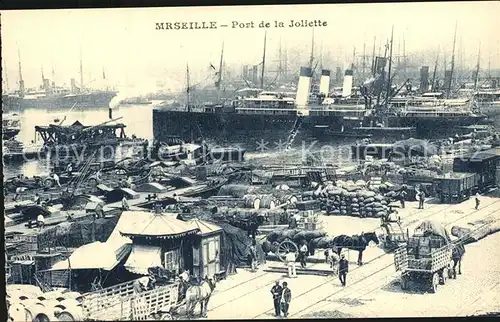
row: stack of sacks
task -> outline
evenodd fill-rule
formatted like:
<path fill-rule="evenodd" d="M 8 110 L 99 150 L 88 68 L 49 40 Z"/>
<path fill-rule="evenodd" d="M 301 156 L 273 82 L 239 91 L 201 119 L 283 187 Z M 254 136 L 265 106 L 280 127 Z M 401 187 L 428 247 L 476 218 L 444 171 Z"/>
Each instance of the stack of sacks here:
<path fill-rule="evenodd" d="M 334 187 L 328 191 L 328 203 L 330 206 L 330 214 L 335 215 L 343 215 L 361 217 L 374 217 L 378 218 L 384 216 L 388 213 L 388 198 L 387 198 L 376 192 L 366 188 L 366 182 L 360 180 L 355 183 L 351 181 L 345 182 L 338 182 L 336 187 Z"/>

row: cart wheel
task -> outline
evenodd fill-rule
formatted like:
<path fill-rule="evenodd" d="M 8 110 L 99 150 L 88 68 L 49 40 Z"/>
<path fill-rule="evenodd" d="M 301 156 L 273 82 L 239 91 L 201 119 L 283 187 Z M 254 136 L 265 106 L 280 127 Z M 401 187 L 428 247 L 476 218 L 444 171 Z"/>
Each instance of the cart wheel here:
<path fill-rule="evenodd" d="M 89 177 L 88 182 L 90 186 L 90 187 L 95 188 L 98 184 L 98 182 L 96 178 L 90 178 Z"/>
<path fill-rule="evenodd" d="M 168 313 L 163 313 L 160 318 L 160 320 L 164 321 L 169 320 L 174 320 L 172 314 L 171 314 L 167 312 Z"/>
<path fill-rule="evenodd" d="M 449 271 L 447 267 L 444 267 L 441 276 L 441 284 L 444 285 L 446 284 L 447 279 L 449 275 Z"/>
<path fill-rule="evenodd" d="M 432 279 L 432 292 L 435 293 L 436 293 L 438 288 L 439 282 L 439 275 L 437 272 L 433 274 Z"/>
<path fill-rule="evenodd" d="M 409 280 L 408 276 L 404 275 L 406 276 L 401 276 L 401 289 L 403 290 L 407 290 L 408 288 Z"/>
<path fill-rule="evenodd" d="M 54 183 L 54 181 L 50 178 L 46 178 L 48 179 L 45 179 L 43 184 L 45 188 L 49 188 L 53 187 Z"/>
<path fill-rule="evenodd" d="M 281 261 L 284 261 L 286 253 L 288 252 L 292 252 L 296 253 L 298 252 L 298 248 L 296 244 L 292 241 L 288 239 L 286 239 L 280 243 L 277 250 L 278 254 L 277 255 Z"/>

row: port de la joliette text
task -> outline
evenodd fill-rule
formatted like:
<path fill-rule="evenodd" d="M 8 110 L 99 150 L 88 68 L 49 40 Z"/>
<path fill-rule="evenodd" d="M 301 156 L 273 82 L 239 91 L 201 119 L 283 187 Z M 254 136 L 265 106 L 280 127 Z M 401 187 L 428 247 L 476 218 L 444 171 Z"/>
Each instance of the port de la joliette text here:
<path fill-rule="evenodd" d="M 183 22 L 155 22 L 155 30 L 197 30 L 214 29 L 225 28 L 236 29 L 281 28 L 300 28 L 323 27 L 327 27 L 329 22 L 317 19 L 315 20 L 296 20 L 280 21 L 276 20 L 272 21 L 267 21 L 263 20 L 259 21 L 232 21 L 223 23 L 215 21 L 205 21 Z"/>

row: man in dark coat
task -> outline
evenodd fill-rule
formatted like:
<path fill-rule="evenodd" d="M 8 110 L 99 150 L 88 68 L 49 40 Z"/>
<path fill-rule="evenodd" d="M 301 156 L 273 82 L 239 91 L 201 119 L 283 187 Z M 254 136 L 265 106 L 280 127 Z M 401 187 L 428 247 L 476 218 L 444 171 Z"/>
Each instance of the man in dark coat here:
<path fill-rule="evenodd" d="M 280 316 L 281 314 L 280 304 L 283 288 L 280 286 L 279 281 L 276 281 L 276 283 L 273 287 L 272 286 L 271 293 L 273 296 L 274 306 L 275 312 L 275 316 Z"/>
<path fill-rule="evenodd" d="M 407 192 L 403 189 L 400 194 L 400 198 L 401 208 L 404 209 L 405 207 L 405 203 L 407 195 Z"/>
<path fill-rule="evenodd" d="M 417 209 L 424 209 L 425 195 L 426 194 L 422 191 L 421 190 L 418 194 L 419 200 L 419 208 Z"/>
<path fill-rule="evenodd" d="M 284 314 L 284 317 L 287 317 L 288 315 L 289 306 L 291 301 L 291 292 L 287 285 L 287 282 L 283 282 L 283 287 L 281 301 L 281 308 Z"/>
<path fill-rule="evenodd" d="M 341 255 L 341 258 L 339 262 L 339 279 L 341 283 L 342 287 L 346 285 L 346 276 L 348 272 L 348 268 L 349 264 L 347 260 L 345 259 L 345 255 Z"/>

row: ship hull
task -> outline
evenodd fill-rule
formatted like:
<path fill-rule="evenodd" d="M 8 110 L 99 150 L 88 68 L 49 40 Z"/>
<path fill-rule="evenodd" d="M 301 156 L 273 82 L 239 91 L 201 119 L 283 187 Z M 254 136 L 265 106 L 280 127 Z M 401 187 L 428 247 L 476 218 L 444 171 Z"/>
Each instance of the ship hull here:
<path fill-rule="evenodd" d="M 479 108 L 481 112 L 482 113 L 489 117 L 496 117 L 500 115 L 500 102 L 492 102 L 490 103 L 480 103 Z"/>
<path fill-rule="evenodd" d="M 266 148 L 283 148 L 289 137 L 298 118 L 295 114 L 283 115 L 274 115 L 226 113 L 212 113 L 165 110 L 153 110 L 153 133 L 156 140 L 165 141 L 173 137 L 178 137 L 184 140 L 213 140 L 219 143 L 241 143 L 240 146 L 248 147 L 248 143 L 255 147 L 267 142 Z M 310 138 L 315 125 L 326 125 L 333 128 L 339 128 L 342 123 L 342 117 L 318 116 L 305 116 L 295 141 L 298 142 L 302 139 Z"/>
<path fill-rule="evenodd" d="M 46 109 L 55 108 L 71 108 L 76 103 L 78 107 L 95 108 L 107 108 L 112 98 L 116 96 L 117 93 L 113 91 L 103 91 L 94 93 L 60 96 L 47 96 L 35 98 L 23 98 L 5 95 L 2 97 L 3 101 L 2 106 L 5 111 L 10 111 L 31 108 L 42 108 Z"/>
<path fill-rule="evenodd" d="M 279 142 L 287 142 L 298 116 L 292 114 L 286 115 L 277 115 L 193 112 L 153 109 L 153 133 L 156 140 L 167 141 L 173 137 L 177 137 L 184 140 L 214 140 L 217 144 L 238 143 L 242 146 L 249 147 L 246 143 L 250 143 L 254 147 L 260 143 L 269 143 L 266 148 L 280 147 Z M 388 127 L 399 128 L 394 131 L 382 131 L 384 136 L 390 134 L 395 135 L 399 138 L 402 134 L 408 135 L 413 134 L 424 137 L 436 133 L 436 130 L 451 129 L 458 126 L 466 126 L 480 123 L 486 117 L 478 116 L 470 116 L 447 118 L 422 118 L 393 116 L 388 119 Z M 318 127 L 327 132 L 332 131 L 337 132 L 341 129 L 352 130 L 359 127 L 362 121 L 348 119 L 341 116 L 323 115 L 303 116 L 303 121 L 295 142 L 317 138 Z M 326 136 L 333 141 L 338 140 L 338 136 Z M 319 135 L 324 139 L 326 135 Z M 356 130 L 361 134 L 366 134 Z"/>
<path fill-rule="evenodd" d="M 427 136 L 430 134 L 447 133 L 459 126 L 469 126 L 478 124 L 486 120 L 486 116 L 475 116 L 443 117 L 415 117 L 393 116 L 394 117 L 389 117 L 388 122 L 389 127 L 415 127 L 418 135 Z"/>

